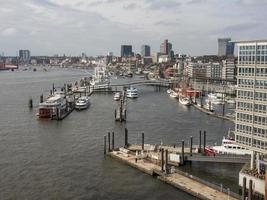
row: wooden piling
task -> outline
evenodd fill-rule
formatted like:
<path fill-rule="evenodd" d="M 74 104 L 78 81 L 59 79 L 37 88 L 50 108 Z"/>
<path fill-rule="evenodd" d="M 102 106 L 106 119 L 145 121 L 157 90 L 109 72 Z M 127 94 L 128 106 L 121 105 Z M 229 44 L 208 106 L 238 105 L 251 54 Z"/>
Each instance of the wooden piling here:
<path fill-rule="evenodd" d="M 253 198 L 253 191 L 252 187 L 253 183 L 251 179 L 249 181 L 249 185 L 248 196 L 248 200 L 252 200 Z"/>
<path fill-rule="evenodd" d="M 144 133 L 142 133 L 142 149 L 144 152 Z"/>
<path fill-rule="evenodd" d="M 190 140 L 190 156 L 192 156 L 192 152 L 193 144 L 193 137 L 191 135 Z"/>
<path fill-rule="evenodd" d="M 165 152 L 165 173 L 168 174 L 168 149 L 166 149 Z"/>
<path fill-rule="evenodd" d="M 33 102 L 32 98 L 30 98 L 29 103 L 29 108 L 32 109 L 33 107 Z"/>
<path fill-rule="evenodd" d="M 129 147 L 128 146 L 128 130 L 129 129 L 125 128 L 125 148 Z"/>
<path fill-rule="evenodd" d="M 108 152 L 112 151 L 111 150 L 110 141 L 110 132 L 108 132 Z"/>
<path fill-rule="evenodd" d="M 204 134 L 203 138 L 204 136 L 203 143 L 203 153 L 205 154 L 206 140 L 206 132 L 205 130 L 203 134 Z"/>
<path fill-rule="evenodd" d="M 164 169 L 164 149 L 162 149 L 160 150 L 161 154 L 161 170 L 163 173 Z"/>
<path fill-rule="evenodd" d="M 40 97 L 40 103 L 43 103 L 43 94 L 41 94 Z"/>
<path fill-rule="evenodd" d="M 181 165 L 184 165 L 184 140 L 182 140 L 182 148 L 181 155 L 182 153 L 181 158 Z"/>
<path fill-rule="evenodd" d="M 246 200 L 246 177 L 243 177 L 243 181 L 242 190 L 242 200 Z"/>
<path fill-rule="evenodd" d="M 202 134 L 200 129 L 199 134 L 199 153 L 201 153 L 201 146 L 202 148 L 201 144 Z"/>
<path fill-rule="evenodd" d="M 114 132 L 112 132 L 112 151 L 114 151 Z"/>
<path fill-rule="evenodd" d="M 106 155 L 106 134 L 104 137 L 104 155 Z"/>

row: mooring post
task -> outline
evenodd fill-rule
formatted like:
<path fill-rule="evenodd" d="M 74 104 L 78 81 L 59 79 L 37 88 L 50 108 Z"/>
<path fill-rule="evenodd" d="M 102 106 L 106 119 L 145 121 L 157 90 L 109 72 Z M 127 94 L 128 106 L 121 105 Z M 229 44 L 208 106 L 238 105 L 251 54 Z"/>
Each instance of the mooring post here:
<path fill-rule="evenodd" d="M 203 146 L 203 153 L 205 154 L 206 140 L 206 131 L 204 131 L 203 135 L 204 133 Z"/>
<path fill-rule="evenodd" d="M 181 154 L 182 152 L 181 161 L 181 165 L 184 165 L 184 140 L 182 140 L 182 150 Z"/>
<path fill-rule="evenodd" d="M 29 108 L 32 109 L 33 107 L 33 102 L 32 98 L 30 98 L 29 103 Z"/>
<path fill-rule="evenodd" d="M 106 155 L 106 134 L 104 137 L 104 155 Z"/>
<path fill-rule="evenodd" d="M 248 196 L 248 200 L 252 200 L 253 198 L 253 194 L 252 191 L 253 193 L 252 188 L 253 183 L 251 179 L 249 181 L 249 185 Z"/>
<path fill-rule="evenodd" d="M 144 152 L 144 133 L 142 133 L 142 149 Z"/>
<path fill-rule="evenodd" d="M 108 132 L 108 152 L 112 151 L 111 150 L 110 141 L 110 132 Z"/>
<path fill-rule="evenodd" d="M 201 144 L 202 134 L 200 129 L 199 134 L 199 153 L 201 153 Z"/>
<path fill-rule="evenodd" d="M 54 88 L 54 84 L 53 82 L 52 89 L 53 93 L 52 93 L 54 96 L 55 86 Z"/>
<path fill-rule="evenodd" d="M 243 181 L 242 190 L 242 200 L 246 200 L 246 177 L 243 177 Z"/>
<path fill-rule="evenodd" d="M 112 151 L 114 151 L 114 132 L 112 132 Z"/>
<path fill-rule="evenodd" d="M 125 128 L 125 148 L 129 147 L 128 146 L 128 130 L 129 129 Z"/>
<path fill-rule="evenodd" d="M 192 156 L 192 152 L 193 144 L 193 137 L 191 135 L 190 140 L 190 156 Z"/>
<path fill-rule="evenodd" d="M 166 149 L 165 152 L 165 171 L 167 175 L 168 173 L 168 149 Z"/>
<path fill-rule="evenodd" d="M 40 95 L 40 103 L 43 103 L 43 95 L 44 94 Z"/>
<path fill-rule="evenodd" d="M 163 173 L 164 169 L 164 149 L 161 148 L 160 150 L 161 152 L 161 170 Z"/>
<path fill-rule="evenodd" d="M 53 94 L 51 89 L 50 91 L 50 95 L 52 95 Z"/>

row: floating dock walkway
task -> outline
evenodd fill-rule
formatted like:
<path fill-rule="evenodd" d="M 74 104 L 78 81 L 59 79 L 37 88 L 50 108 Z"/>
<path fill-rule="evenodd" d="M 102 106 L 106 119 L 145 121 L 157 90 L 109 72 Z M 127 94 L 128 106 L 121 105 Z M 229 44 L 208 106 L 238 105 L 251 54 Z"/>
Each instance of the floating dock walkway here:
<path fill-rule="evenodd" d="M 204 142 L 203 146 L 201 145 L 193 147 L 193 138 L 190 136 L 190 147 L 185 148 L 183 140 L 181 147 L 162 145 L 155 145 L 145 144 L 144 133 L 142 133 L 142 144 L 130 144 L 128 141 L 128 130 L 126 127 L 125 132 L 125 142 L 124 147 L 115 148 L 114 141 L 114 132 L 112 132 L 112 139 L 109 131 L 108 136 L 104 136 L 104 154 L 116 159 L 152 176 L 156 177 L 160 180 L 169 184 L 200 199 L 207 200 L 236 200 L 241 199 L 241 196 L 235 193 L 231 192 L 229 188 L 225 188 L 208 182 L 192 175 L 184 172 L 179 169 L 179 166 L 184 165 L 188 162 L 196 161 L 195 162 L 240 163 L 244 163 L 249 162 L 250 157 L 244 156 L 225 155 L 207 156 L 204 152 L 206 133 L 204 130 Z M 201 130 L 200 132 L 200 140 L 201 138 Z"/>

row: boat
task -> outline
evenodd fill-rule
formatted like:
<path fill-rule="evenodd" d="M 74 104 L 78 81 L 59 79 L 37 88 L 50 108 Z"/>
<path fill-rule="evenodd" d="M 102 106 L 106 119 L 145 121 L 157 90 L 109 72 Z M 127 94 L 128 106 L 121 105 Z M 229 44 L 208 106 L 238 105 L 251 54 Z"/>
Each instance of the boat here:
<path fill-rule="evenodd" d="M 179 96 L 179 103 L 181 103 L 183 105 L 187 106 L 191 105 L 191 101 L 189 97 L 181 96 Z"/>
<path fill-rule="evenodd" d="M 128 88 L 126 92 L 126 96 L 129 98 L 137 98 L 138 96 L 138 90 L 136 88 L 132 87 Z"/>
<path fill-rule="evenodd" d="M 90 105 L 90 98 L 86 96 L 83 96 L 79 98 L 77 99 L 79 100 L 75 101 L 75 109 L 78 110 L 82 110 L 87 109 Z"/>
<path fill-rule="evenodd" d="M 222 141 L 222 145 L 220 146 L 213 146 L 208 148 L 209 150 L 213 150 L 215 154 L 223 154 L 240 155 L 251 155 L 252 151 L 240 146 L 235 142 L 234 138 L 227 136 L 228 137 L 223 137 Z"/>
<path fill-rule="evenodd" d="M 121 97 L 121 93 L 120 92 L 116 92 L 113 98 L 115 101 L 119 101 Z"/>
<path fill-rule="evenodd" d="M 51 118 L 56 115 L 58 111 L 61 112 L 61 111 L 66 109 L 66 104 L 67 104 L 66 100 L 66 96 L 62 93 L 55 93 L 55 94 L 48 97 L 45 102 L 39 104 L 39 110 L 37 114 L 38 117 L 41 118 Z"/>
<path fill-rule="evenodd" d="M 106 66 L 100 65 L 100 64 L 96 67 L 95 67 L 94 71 L 94 75 L 93 75 L 91 80 L 90 83 L 93 86 L 97 86 L 102 89 L 108 88 L 110 82 L 109 78 L 109 74 L 107 70 Z"/>
<path fill-rule="evenodd" d="M 173 90 L 172 89 L 168 89 L 167 92 L 169 95 Z"/>

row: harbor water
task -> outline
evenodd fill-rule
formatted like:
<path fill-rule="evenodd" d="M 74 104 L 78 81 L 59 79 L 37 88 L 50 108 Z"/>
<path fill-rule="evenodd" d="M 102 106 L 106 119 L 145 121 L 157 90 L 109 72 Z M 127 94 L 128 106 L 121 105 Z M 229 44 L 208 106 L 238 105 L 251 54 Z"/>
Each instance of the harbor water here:
<path fill-rule="evenodd" d="M 57 86 L 61 86 L 65 83 L 73 83 L 88 75 L 87 71 L 81 70 L 53 68 L 46 72 L 38 69 L 37 72 L 27 71 L 0 72 L 0 128 L 0 199 L 116 199 L 183 199 L 187 200 L 195 198 L 160 181 L 117 161 L 103 156 L 103 137 L 110 131 L 115 131 L 115 145 L 118 146 L 124 143 L 124 128 L 127 127 L 129 131 L 129 143 L 136 143 L 141 142 L 141 133 L 145 132 L 145 143 L 155 144 L 162 142 L 168 144 L 180 145 L 183 139 L 187 145 L 190 137 L 194 136 L 194 143 L 198 145 L 199 130 L 207 130 L 207 144 L 212 145 L 216 143 L 220 144 L 223 136 L 227 134 L 228 129 L 233 127 L 233 123 L 206 115 L 192 107 L 180 106 L 176 99 L 171 99 L 164 90 L 156 91 L 152 86 L 137 86 L 139 93 L 139 98 L 128 101 L 127 122 L 123 124 L 114 122 L 114 112 L 117 102 L 113 102 L 113 94 L 94 94 L 91 98 L 91 107 L 84 111 L 73 111 L 64 121 L 38 120 L 36 114 L 38 110 L 39 97 L 42 93 L 48 95 L 53 83 Z M 242 166 L 240 165 L 195 163 L 182 169 L 216 184 L 222 183 L 237 192 L 237 182 L 238 172 Z M 28 101 L 33 98 L 34 109 L 29 109 Z M 131 80 L 129 79 L 116 79 L 117 82 Z"/>

